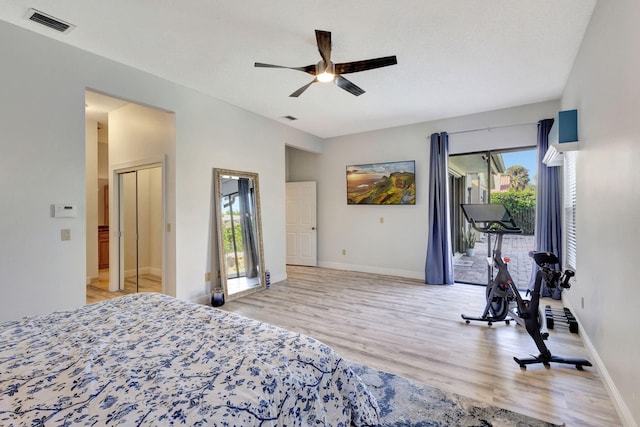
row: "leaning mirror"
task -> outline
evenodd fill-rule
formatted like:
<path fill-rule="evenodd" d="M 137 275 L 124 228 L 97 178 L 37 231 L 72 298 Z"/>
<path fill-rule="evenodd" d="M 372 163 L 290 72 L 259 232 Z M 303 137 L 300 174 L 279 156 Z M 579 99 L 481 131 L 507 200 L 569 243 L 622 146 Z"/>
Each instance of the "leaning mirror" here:
<path fill-rule="evenodd" d="M 231 300 L 256 291 L 265 287 L 265 274 L 263 256 L 259 187 L 258 173 L 245 172 L 225 169 L 215 169 L 214 190 L 216 205 L 217 235 L 221 285 L 224 292 L 225 300 Z"/>

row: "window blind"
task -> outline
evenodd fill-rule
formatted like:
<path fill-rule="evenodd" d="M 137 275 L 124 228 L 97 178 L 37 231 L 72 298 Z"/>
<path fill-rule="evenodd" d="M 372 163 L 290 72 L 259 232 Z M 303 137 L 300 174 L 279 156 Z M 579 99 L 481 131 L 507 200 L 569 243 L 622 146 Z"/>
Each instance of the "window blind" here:
<path fill-rule="evenodd" d="M 565 238 L 566 244 L 566 255 L 565 266 L 575 270 L 577 266 L 577 261 L 576 257 L 577 247 L 576 218 L 576 165 L 577 151 L 569 151 L 564 154 L 564 196 L 565 226 L 566 234 Z"/>

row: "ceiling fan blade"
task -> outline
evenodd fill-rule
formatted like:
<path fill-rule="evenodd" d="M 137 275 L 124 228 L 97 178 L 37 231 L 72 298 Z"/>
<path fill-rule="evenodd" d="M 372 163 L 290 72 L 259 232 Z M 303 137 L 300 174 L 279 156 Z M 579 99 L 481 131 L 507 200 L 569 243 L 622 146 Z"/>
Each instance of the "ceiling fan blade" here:
<path fill-rule="evenodd" d="M 378 68 L 397 64 L 396 56 L 387 56 L 389 57 L 384 57 L 359 61 L 344 63 L 335 64 L 335 70 L 336 74 L 344 74 L 358 72 Z"/>
<path fill-rule="evenodd" d="M 336 85 L 350 93 L 356 96 L 362 95 L 365 91 L 356 85 L 345 78 L 337 74 L 334 81 Z"/>
<path fill-rule="evenodd" d="M 331 45 L 331 32 L 319 30 L 315 30 L 318 49 L 321 56 L 326 65 L 330 63 L 332 46 Z"/>
<path fill-rule="evenodd" d="M 254 65 L 255 67 L 264 68 L 279 68 L 296 70 L 300 71 L 305 72 L 314 76 L 316 75 L 316 68 L 315 64 L 302 67 L 290 67 L 270 64 L 260 63 L 256 62 Z"/>
<path fill-rule="evenodd" d="M 293 97 L 297 97 L 301 95 L 304 91 L 314 83 L 317 82 L 317 79 L 314 79 L 314 80 L 307 84 L 303 86 L 288 96 Z"/>

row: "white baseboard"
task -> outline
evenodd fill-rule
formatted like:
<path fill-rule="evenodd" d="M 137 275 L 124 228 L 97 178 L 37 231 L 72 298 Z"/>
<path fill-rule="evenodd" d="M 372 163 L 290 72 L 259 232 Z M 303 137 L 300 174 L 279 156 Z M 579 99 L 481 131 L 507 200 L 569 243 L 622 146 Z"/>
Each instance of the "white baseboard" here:
<path fill-rule="evenodd" d="M 562 302 L 572 313 L 578 322 L 579 329 L 579 333 L 589 354 L 591 359 L 602 377 L 604 385 L 608 392 L 624 426 L 629 427 L 638 427 L 629 409 L 625 403 L 606 367 L 582 326 L 582 323 L 568 300 L 562 297 Z"/>
<path fill-rule="evenodd" d="M 202 295 L 192 298 L 188 301 L 198 304 L 209 306 L 211 306 L 211 295 L 209 294 L 202 294 Z"/>
<path fill-rule="evenodd" d="M 370 266 L 356 265 L 339 263 L 329 262 L 320 262 L 319 267 L 341 270 L 353 271 L 376 274 L 386 275 L 420 280 L 424 280 L 425 276 L 423 271 L 419 272 L 413 271 L 395 269 L 381 268 Z"/>
<path fill-rule="evenodd" d="M 272 285 L 278 282 L 279 282 L 283 281 L 287 279 L 287 275 L 286 272 L 281 274 L 275 275 L 271 274 L 271 283 Z"/>

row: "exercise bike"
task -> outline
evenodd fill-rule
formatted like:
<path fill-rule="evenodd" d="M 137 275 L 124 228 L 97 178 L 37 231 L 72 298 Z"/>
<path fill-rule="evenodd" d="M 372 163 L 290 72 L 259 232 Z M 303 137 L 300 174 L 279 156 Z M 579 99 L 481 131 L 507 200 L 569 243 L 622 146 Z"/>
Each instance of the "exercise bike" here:
<path fill-rule="evenodd" d="M 519 314 L 516 296 L 519 292 L 515 286 L 511 286 L 513 281 L 508 269 L 508 259 L 502 258 L 502 248 L 503 236 L 507 234 L 522 234 L 522 229 L 516 226 L 514 219 L 503 205 L 473 204 L 462 204 L 460 205 L 467 220 L 476 231 L 496 236 L 496 240 L 492 252 L 492 256 L 486 259 L 489 266 L 489 282 L 486 288 L 486 303 L 485 308 L 481 316 L 469 316 L 462 313 L 462 318 L 468 323 L 472 321 L 484 321 L 490 326 L 495 322 L 505 322 L 508 326 L 511 321 L 515 321 L 522 326 L 526 327 L 524 320 Z M 543 339 L 549 336 L 545 326 L 541 326 Z M 547 325 L 542 319 L 540 325 Z M 494 278 L 493 270 L 498 270 Z M 538 315 L 543 316 L 542 311 Z"/>
<path fill-rule="evenodd" d="M 569 358 L 552 355 L 544 343 L 549 333 L 540 331 L 545 323 L 544 316 L 539 307 L 539 302 L 543 281 L 551 288 L 559 286 L 565 289 L 570 288 L 569 280 L 576 274 L 571 270 L 561 271 L 550 267 L 559 263 L 557 255 L 547 252 L 536 252 L 531 255 L 539 268 L 535 280 L 530 300 L 523 299 L 508 271 L 507 265 L 502 258 L 501 254 L 502 238 L 505 234 L 518 234 L 523 231 L 516 226 L 515 222 L 505 207 L 500 205 L 461 204 L 462 209 L 467 219 L 477 231 L 497 235 L 496 245 L 493 251 L 493 263 L 498 269 L 496 276 L 489 283 L 487 287 L 487 302 L 482 317 L 463 316 L 467 324 L 472 320 L 485 321 L 490 325 L 495 321 L 505 321 L 508 325 L 510 320 L 515 320 L 525 328 L 536 344 L 540 354 L 529 358 L 522 358 L 514 357 L 514 361 L 524 370 L 528 364 L 541 363 L 548 368 L 551 363 L 573 364 L 579 370 L 583 370 L 583 366 L 593 366 L 587 359 Z M 483 226 L 478 225 L 483 222 Z"/>
<path fill-rule="evenodd" d="M 532 256 L 539 268 L 536 276 L 533 290 L 531 292 L 531 301 L 523 301 L 524 305 L 519 310 L 525 321 L 526 330 L 533 339 L 540 353 L 538 356 L 534 356 L 527 358 L 522 358 L 514 357 L 514 361 L 524 370 L 528 364 L 542 363 L 545 367 L 549 367 L 550 363 L 572 364 L 579 370 L 583 370 L 583 366 L 593 366 L 588 360 L 579 358 L 569 358 L 552 355 L 546 346 L 540 333 L 539 326 L 539 317 L 532 314 L 538 312 L 542 283 L 545 282 L 551 289 L 559 286 L 564 289 L 569 289 L 571 285 L 568 280 L 576 274 L 570 270 L 560 271 L 550 267 L 560 262 L 555 254 L 548 252 L 535 252 Z M 522 303 L 518 300 L 518 307 Z"/>

